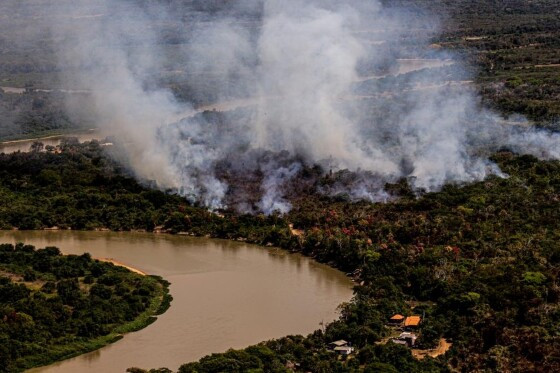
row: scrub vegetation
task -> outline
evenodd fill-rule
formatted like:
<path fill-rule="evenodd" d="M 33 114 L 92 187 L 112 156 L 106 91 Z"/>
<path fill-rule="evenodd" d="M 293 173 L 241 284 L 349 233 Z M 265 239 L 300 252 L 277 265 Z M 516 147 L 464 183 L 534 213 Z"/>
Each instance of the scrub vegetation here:
<path fill-rule="evenodd" d="M 558 12 L 558 3 L 553 0 L 526 1 L 522 0 L 502 1 L 478 0 L 469 1 L 423 0 L 400 0 L 390 3 L 417 7 L 444 16 L 443 32 L 433 40 L 435 47 L 448 49 L 463 54 L 472 61 L 478 75 L 476 83 L 487 104 L 506 114 L 519 113 L 539 122 L 558 121 L 560 117 L 560 104 L 558 98 L 560 91 L 560 16 Z"/>

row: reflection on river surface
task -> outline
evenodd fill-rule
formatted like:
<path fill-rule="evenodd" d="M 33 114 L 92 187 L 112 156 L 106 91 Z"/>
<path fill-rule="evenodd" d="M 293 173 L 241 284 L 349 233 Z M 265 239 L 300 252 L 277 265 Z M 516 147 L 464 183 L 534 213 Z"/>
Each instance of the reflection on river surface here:
<path fill-rule="evenodd" d="M 236 242 L 144 233 L 16 231 L 0 231 L 0 242 L 23 241 L 38 247 L 57 246 L 66 254 L 91 253 L 94 257 L 111 258 L 148 273 L 160 275 L 171 282 L 170 291 L 174 298 L 171 308 L 153 324 L 138 332 L 126 335 L 121 341 L 100 350 L 32 371 L 38 372 L 123 372 L 130 366 L 153 368 L 165 366 L 175 370 L 182 363 L 195 360 L 209 353 L 224 351 L 230 347 L 239 348 L 265 340 L 290 334 L 306 334 L 318 328 L 321 321 L 330 321 L 335 318 L 337 305 L 352 298 L 352 282 L 340 272 L 299 255 L 290 254 L 278 249 L 263 248 Z"/>

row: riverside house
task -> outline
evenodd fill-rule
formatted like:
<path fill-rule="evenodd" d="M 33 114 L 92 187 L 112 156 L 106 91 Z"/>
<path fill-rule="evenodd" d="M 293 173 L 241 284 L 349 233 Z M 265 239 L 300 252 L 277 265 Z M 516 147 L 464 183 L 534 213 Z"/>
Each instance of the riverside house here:
<path fill-rule="evenodd" d="M 421 322 L 421 316 L 417 315 L 412 315 L 414 316 L 409 316 L 405 318 L 404 323 L 404 329 L 407 330 L 414 330 L 418 328 Z"/>

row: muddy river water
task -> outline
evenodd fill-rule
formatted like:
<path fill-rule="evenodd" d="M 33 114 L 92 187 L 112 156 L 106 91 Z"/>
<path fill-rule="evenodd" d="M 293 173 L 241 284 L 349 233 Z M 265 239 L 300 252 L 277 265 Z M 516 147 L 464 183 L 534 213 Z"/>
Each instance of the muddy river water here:
<path fill-rule="evenodd" d="M 144 233 L 77 232 L 67 231 L 2 231 L 0 235 L 0 242 L 25 242 L 39 247 L 57 246 L 66 254 L 78 254 L 89 252 L 93 257 L 112 259 L 150 274 L 160 275 L 171 282 L 170 291 L 174 298 L 170 309 L 155 322 L 143 330 L 125 335 L 123 339 L 99 350 L 32 371 L 37 372 L 124 372 L 126 368 L 133 366 L 148 368 L 167 367 L 175 370 L 183 363 L 195 360 L 211 352 L 221 352 L 231 347 L 240 348 L 265 340 L 290 334 L 305 334 L 317 329 L 321 321 L 330 321 L 336 318 L 338 305 L 352 297 L 352 282 L 340 272 L 305 257 L 273 248 L 265 248 L 236 242 Z"/>

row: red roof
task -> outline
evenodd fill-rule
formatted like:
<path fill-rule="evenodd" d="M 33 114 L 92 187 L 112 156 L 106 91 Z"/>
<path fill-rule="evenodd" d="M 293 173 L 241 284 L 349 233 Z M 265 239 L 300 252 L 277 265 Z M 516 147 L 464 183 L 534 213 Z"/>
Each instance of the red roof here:
<path fill-rule="evenodd" d="M 404 323 L 405 327 L 410 326 L 417 326 L 419 325 L 421 321 L 421 317 L 419 316 L 410 316 L 406 318 Z"/>

